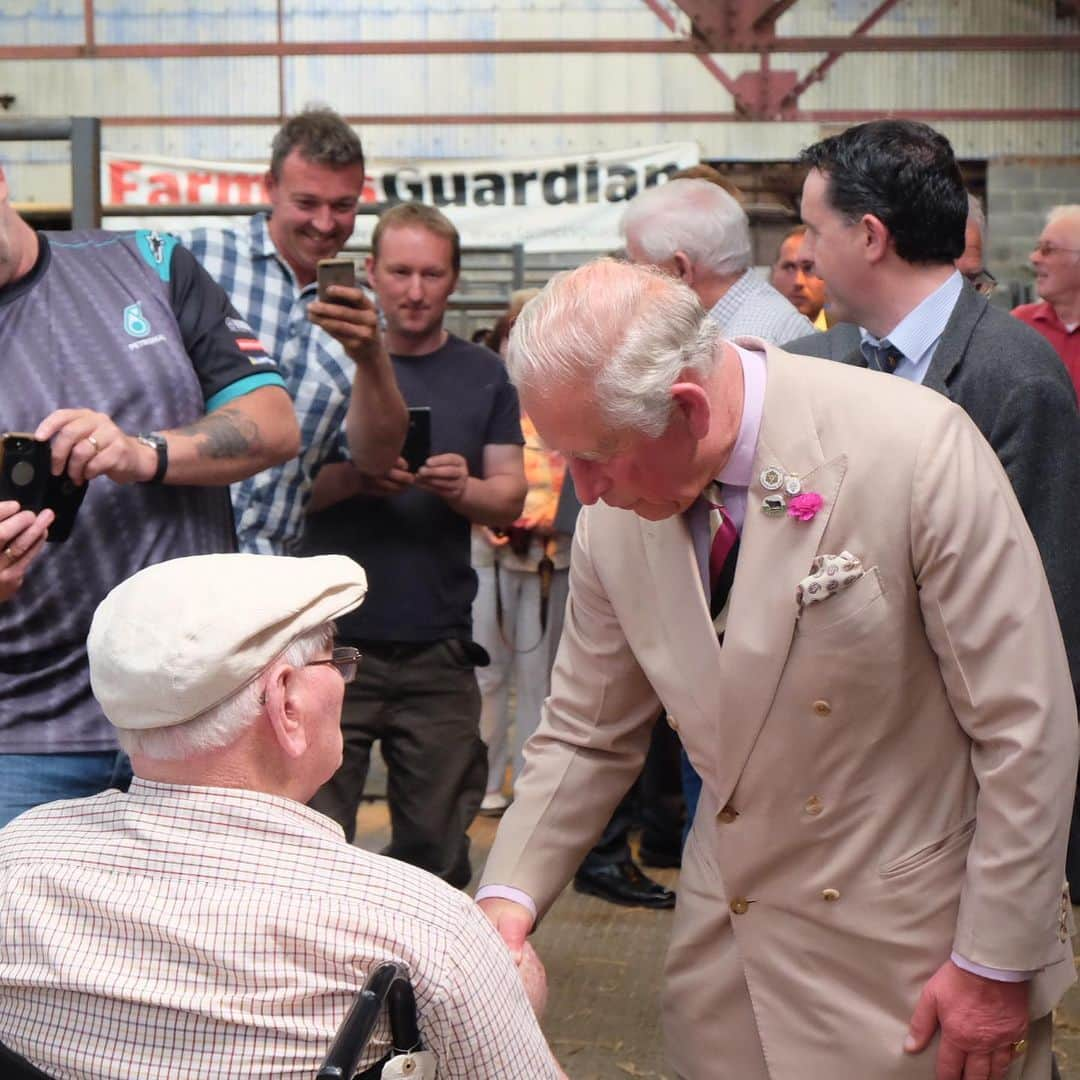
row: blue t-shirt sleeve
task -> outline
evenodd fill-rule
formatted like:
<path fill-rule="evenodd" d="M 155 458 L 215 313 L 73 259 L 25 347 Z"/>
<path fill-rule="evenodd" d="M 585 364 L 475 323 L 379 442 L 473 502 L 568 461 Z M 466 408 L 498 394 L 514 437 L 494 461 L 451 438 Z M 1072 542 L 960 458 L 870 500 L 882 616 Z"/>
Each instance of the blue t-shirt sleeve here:
<path fill-rule="evenodd" d="M 484 441 L 484 445 L 501 444 L 509 444 L 523 446 L 525 442 L 520 424 L 520 406 L 516 389 L 510 381 L 506 370 L 500 362 L 488 427 Z"/>
<path fill-rule="evenodd" d="M 263 386 L 286 387 L 278 369 L 250 327 L 234 308 L 225 292 L 209 275 L 187 248 L 177 245 L 171 249 L 168 278 L 172 308 L 181 332 L 183 342 L 200 382 L 208 412 Z"/>

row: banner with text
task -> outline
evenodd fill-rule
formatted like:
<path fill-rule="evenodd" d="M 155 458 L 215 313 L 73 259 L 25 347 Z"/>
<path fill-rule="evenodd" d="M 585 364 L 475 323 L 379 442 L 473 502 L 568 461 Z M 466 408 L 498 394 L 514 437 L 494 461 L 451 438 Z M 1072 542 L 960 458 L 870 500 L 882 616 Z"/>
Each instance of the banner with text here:
<path fill-rule="evenodd" d="M 456 225 L 466 246 L 524 244 L 528 251 L 605 250 L 620 245 L 618 222 L 627 201 L 641 190 L 667 179 L 672 173 L 701 160 L 696 143 L 674 143 L 627 150 L 537 159 L 517 159 L 369 161 L 362 201 L 371 204 L 418 200 L 441 208 Z M 102 201 L 111 207 L 216 204 L 241 208 L 266 202 L 265 165 L 214 162 L 145 155 L 103 154 Z M 367 244 L 376 218 L 359 214 L 353 242 Z M 192 218 L 148 219 L 168 228 L 191 227 Z M 105 223 L 117 227 L 114 217 Z"/>

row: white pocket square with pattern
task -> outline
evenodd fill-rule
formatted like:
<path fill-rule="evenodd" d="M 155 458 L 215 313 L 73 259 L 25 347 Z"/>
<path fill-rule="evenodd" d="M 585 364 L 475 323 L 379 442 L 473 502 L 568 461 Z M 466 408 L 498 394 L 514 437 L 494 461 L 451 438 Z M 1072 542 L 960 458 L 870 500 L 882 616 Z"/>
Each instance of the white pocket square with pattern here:
<path fill-rule="evenodd" d="M 814 558 L 811 568 L 811 573 L 799 582 L 796 589 L 796 597 L 799 611 L 804 610 L 808 605 L 828 599 L 861 578 L 865 572 L 860 559 L 847 551 L 843 551 L 839 554 L 823 554 Z"/>

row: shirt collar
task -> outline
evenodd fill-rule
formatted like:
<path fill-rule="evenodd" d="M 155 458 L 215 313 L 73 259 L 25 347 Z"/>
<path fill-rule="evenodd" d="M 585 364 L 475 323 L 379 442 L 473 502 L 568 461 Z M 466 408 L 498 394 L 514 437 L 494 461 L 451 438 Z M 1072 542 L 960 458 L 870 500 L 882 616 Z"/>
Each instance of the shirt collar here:
<path fill-rule="evenodd" d="M 955 270 L 943 283 L 914 308 L 883 338 L 877 338 L 864 328 L 860 328 L 862 343 L 877 348 L 886 339 L 902 353 L 904 357 L 914 365 L 918 365 L 928 351 L 934 347 L 943 333 L 961 292 L 964 278 Z"/>
<path fill-rule="evenodd" d="M 1033 320 L 1047 323 L 1052 327 L 1068 334 L 1076 332 L 1080 327 L 1076 326 L 1070 327 L 1065 324 L 1049 301 L 1043 301 L 1035 306 L 1031 316 Z"/>
<path fill-rule="evenodd" d="M 744 396 L 742 415 L 738 434 L 731 454 L 717 478 L 720 483 L 731 486 L 749 488 L 752 476 L 752 468 L 762 420 L 766 380 L 766 360 L 763 352 L 749 350 L 737 345 L 733 345 L 743 369 Z"/>
<path fill-rule="evenodd" d="M 709 318 L 723 326 L 739 308 L 749 295 L 753 293 L 758 280 L 751 269 L 746 269 L 732 284 L 728 289 L 716 302 L 709 311 Z"/>
<path fill-rule="evenodd" d="M 269 232 L 269 213 L 260 210 L 249 218 L 248 224 L 252 257 L 277 257 L 278 253 Z"/>
<path fill-rule="evenodd" d="M 325 815 L 291 798 L 242 788 L 185 785 L 152 781 L 135 775 L 132 780 L 127 795 L 132 800 L 149 802 L 157 806 L 189 806 L 196 811 L 204 809 L 211 803 L 226 811 L 235 818 L 264 821 L 274 817 L 279 823 L 299 820 L 306 827 L 314 827 L 332 839 L 343 840 L 341 826 Z"/>
<path fill-rule="evenodd" d="M 293 269 L 278 251 L 269 231 L 270 214 L 265 211 L 259 211 L 250 218 L 248 224 L 252 259 L 256 261 L 274 259 L 292 284 L 298 295 L 309 298 L 308 294 L 314 295 L 317 288 L 316 281 L 300 288 Z"/>

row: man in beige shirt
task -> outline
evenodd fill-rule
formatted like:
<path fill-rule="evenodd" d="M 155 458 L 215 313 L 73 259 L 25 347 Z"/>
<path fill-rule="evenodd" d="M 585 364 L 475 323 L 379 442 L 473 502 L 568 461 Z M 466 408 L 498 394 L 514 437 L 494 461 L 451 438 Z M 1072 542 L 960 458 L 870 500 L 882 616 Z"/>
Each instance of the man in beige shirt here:
<path fill-rule="evenodd" d="M 415 988 L 420 1033 L 442 1080 L 560 1077 L 506 948 L 470 900 L 424 871 L 347 845 L 339 826 L 304 804 L 341 760 L 340 713 L 344 689 L 360 662 L 354 649 L 334 648 L 332 620 L 360 605 L 367 587 L 363 569 L 342 555 L 304 559 L 230 553 L 173 560 L 145 569 L 114 589 L 97 609 L 88 643 L 93 690 L 134 762 L 132 789 L 37 807 L 0 832 L 0 1040 L 50 1075 L 95 1080 L 158 1076 L 184 1080 L 223 1075 L 271 1079 L 312 1077 L 367 974 L 384 960 L 404 962 Z M 390 1050 L 388 1027 L 381 1021 L 360 1064 L 372 1067 Z M 534 968 L 529 976 L 538 1005 L 544 993 Z"/>

